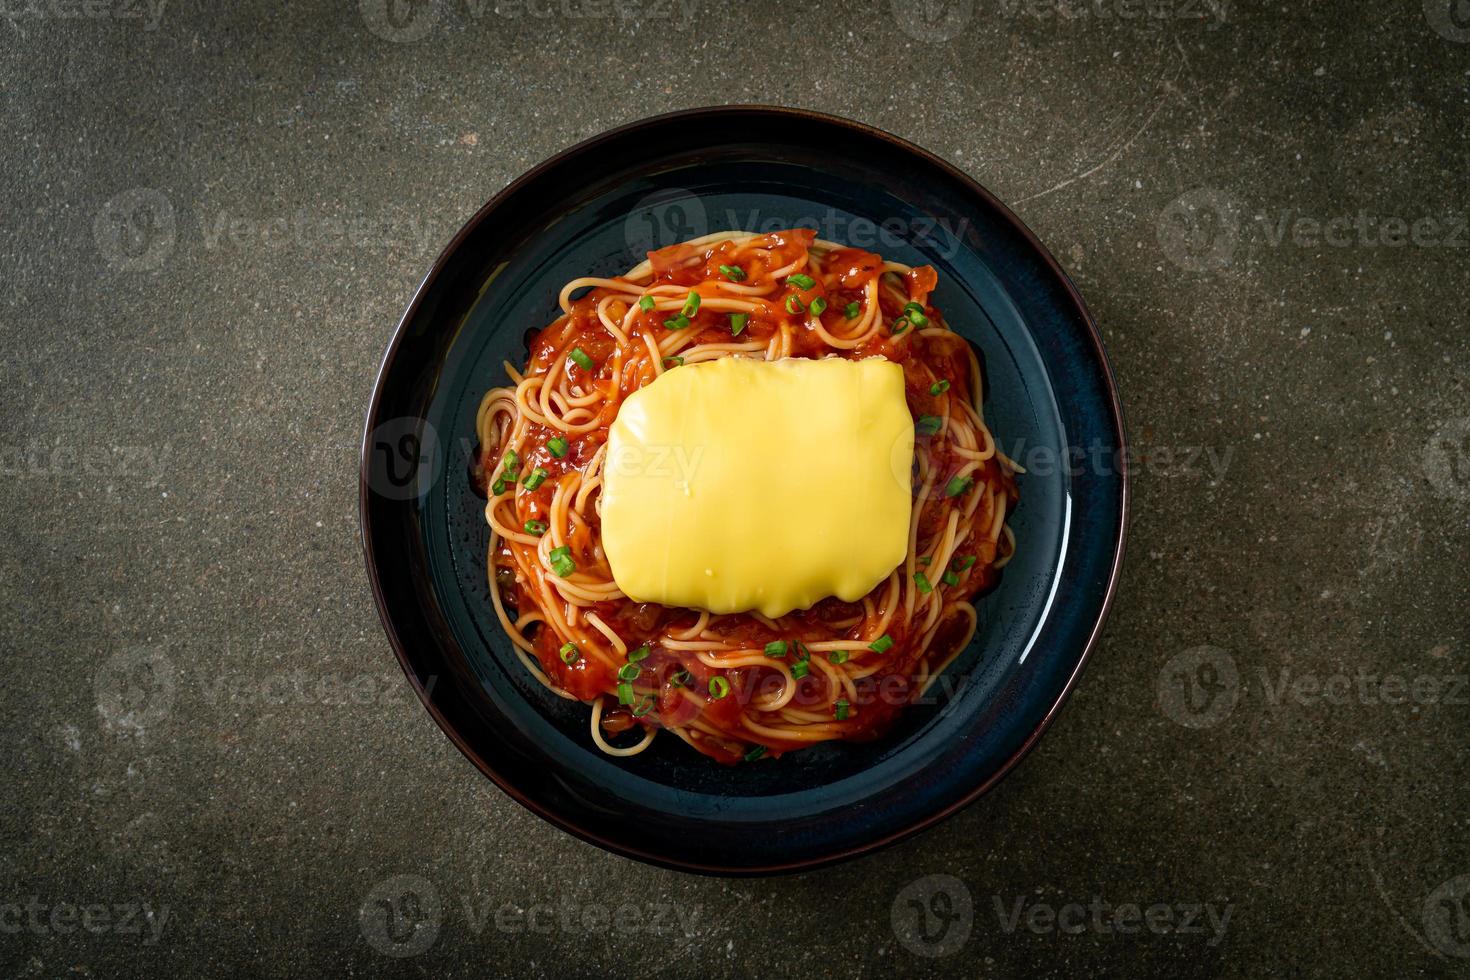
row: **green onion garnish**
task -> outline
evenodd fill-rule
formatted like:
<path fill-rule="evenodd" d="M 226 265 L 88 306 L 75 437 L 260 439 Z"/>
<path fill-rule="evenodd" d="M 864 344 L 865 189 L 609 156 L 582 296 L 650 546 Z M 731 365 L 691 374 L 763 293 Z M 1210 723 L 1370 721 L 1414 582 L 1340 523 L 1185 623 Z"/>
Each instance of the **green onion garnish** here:
<path fill-rule="evenodd" d="M 681 314 L 686 317 L 693 317 L 700 307 L 701 297 L 697 292 L 691 291 L 688 295 L 681 310 Z"/>
<path fill-rule="evenodd" d="M 632 714 L 636 717 L 643 717 L 651 711 L 654 705 L 655 701 L 652 695 L 645 695 L 632 710 Z"/>
<path fill-rule="evenodd" d="M 742 268 L 738 266 L 726 265 L 719 265 L 719 270 L 725 277 L 732 281 L 738 282 L 746 279 L 746 274 Z"/>
<path fill-rule="evenodd" d="M 799 661 L 791 666 L 791 674 L 794 679 L 800 679 L 806 676 L 809 672 L 809 661 L 805 659 Z"/>
<path fill-rule="evenodd" d="M 898 336 L 907 330 L 911 325 L 909 320 L 905 317 L 899 317 L 892 322 L 891 327 L 891 336 Z"/>
<path fill-rule="evenodd" d="M 809 308 L 812 315 L 819 316 L 827 309 L 828 303 L 826 299 L 819 297 L 812 301 Z"/>
<path fill-rule="evenodd" d="M 909 321 L 915 326 L 921 328 L 927 326 L 929 322 L 927 317 L 923 313 L 915 311 L 910 311 L 907 315 Z"/>
<path fill-rule="evenodd" d="M 574 348 L 569 355 L 570 359 L 585 371 L 591 371 L 594 367 L 594 361 L 580 348 Z"/>
<path fill-rule="evenodd" d="M 861 310 L 860 302 L 854 301 L 848 303 L 845 308 L 844 312 L 847 319 L 853 319 L 857 317 Z"/>
<path fill-rule="evenodd" d="M 956 571 L 964 571 L 976 564 L 977 557 L 973 555 L 953 559 L 950 564 L 951 568 Z"/>
<path fill-rule="evenodd" d="M 652 296 L 645 295 L 640 298 L 638 302 L 640 309 L 646 312 L 651 311 L 655 308 L 656 302 Z"/>
<path fill-rule="evenodd" d="M 669 676 L 669 681 L 673 686 L 682 687 L 686 685 L 692 677 L 687 669 L 680 667 Z"/>
<path fill-rule="evenodd" d="M 723 676 L 717 676 L 710 679 L 708 687 L 709 691 L 709 696 L 713 699 L 717 700 L 725 698 L 730 692 L 730 684 Z"/>
<path fill-rule="evenodd" d="M 932 561 L 932 556 L 921 556 L 917 559 L 917 563 L 922 566 L 928 566 Z"/>
<path fill-rule="evenodd" d="M 527 520 L 523 525 L 525 532 L 531 534 L 539 536 L 543 534 L 547 531 L 547 524 L 541 521 L 535 520 Z"/>
<path fill-rule="evenodd" d="M 620 667 L 617 673 L 618 678 L 623 681 L 631 681 L 637 679 L 641 672 L 641 668 L 636 663 L 628 663 Z"/>
<path fill-rule="evenodd" d="M 815 280 L 805 274 L 797 273 L 788 277 L 787 283 L 794 285 L 801 289 L 811 289 L 815 284 Z"/>
<path fill-rule="evenodd" d="M 618 700 L 620 705 L 627 705 L 632 703 L 634 699 L 634 694 L 632 685 L 628 682 L 620 682 L 617 686 Z"/>
<path fill-rule="evenodd" d="M 764 652 L 767 657 L 778 658 L 786 656 L 788 651 L 788 643 L 783 640 L 777 640 L 769 643 L 765 645 Z"/>
<path fill-rule="evenodd" d="M 954 497 L 961 496 L 969 490 L 974 481 L 969 477 L 964 477 L 956 476 L 949 481 L 946 485 L 945 492 L 947 497 Z"/>
<path fill-rule="evenodd" d="M 534 491 L 546 480 L 549 475 L 545 469 L 538 467 L 529 472 L 522 480 L 527 489 Z"/>
<path fill-rule="evenodd" d="M 637 663 L 647 658 L 651 652 L 649 646 L 645 645 L 631 651 L 627 655 L 627 659 L 629 663 Z"/>
<path fill-rule="evenodd" d="M 740 313 L 738 314 L 730 314 L 729 318 L 731 331 L 732 335 L 738 335 L 745 329 L 748 319 L 748 314 Z"/>
<path fill-rule="evenodd" d="M 795 294 L 787 296 L 784 306 L 788 313 L 797 314 L 804 312 L 805 307 Z"/>
<path fill-rule="evenodd" d="M 557 436 L 547 441 L 547 450 L 556 458 L 565 458 L 569 450 L 569 442 L 563 437 Z"/>
<path fill-rule="evenodd" d="M 921 435 L 928 436 L 935 435 L 943 426 L 943 421 L 940 417 L 928 415 L 921 415 L 915 427 L 917 432 Z"/>
<path fill-rule="evenodd" d="M 767 750 L 765 746 L 761 745 L 757 745 L 744 755 L 744 761 L 749 762 L 757 761 L 765 755 Z"/>
<path fill-rule="evenodd" d="M 959 577 L 954 571 L 946 571 L 941 577 L 941 582 L 948 586 L 956 586 L 959 582 Z"/>
<path fill-rule="evenodd" d="M 518 454 L 515 450 L 509 450 L 505 453 L 504 460 L 504 473 L 513 478 L 520 464 L 520 458 Z"/>
<path fill-rule="evenodd" d="M 885 653 L 895 644 L 889 635 L 885 634 L 869 644 L 869 649 L 877 653 Z"/>
<path fill-rule="evenodd" d="M 929 391 L 932 396 L 937 396 L 946 392 L 950 387 L 950 382 L 947 380 L 941 380 L 931 385 Z"/>
<path fill-rule="evenodd" d="M 497 478 L 493 483 L 491 488 L 493 494 L 497 496 L 504 493 L 507 485 L 503 478 Z"/>
<path fill-rule="evenodd" d="M 664 320 L 663 324 L 666 329 L 675 330 L 686 328 L 690 325 L 689 317 L 681 313 L 673 318 Z"/>
<path fill-rule="evenodd" d="M 679 356 L 665 356 L 661 362 L 663 368 L 668 369 L 677 366 L 681 366 L 685 363 L 683 357 Z"/>
<path fill-rule="evenodd" d="M 921 572 L 915 572 L 914 578 L 918 591 L 922 594 L 927 594 L 931 593 L 933 588 L 925 573 Z"/>
<path fill-rule="evenodd" d="M 577 646 L 571 642 L 567 642 L 562 645 L 559 651 L 560 658 L 565 663 L 569 665 L 573 665 L 579 660 L 580 656 Z"/>
<path fill-rule="evenodd" d="M 576 570 L 576 564 L 570 556 L 570 547 L 564 545 L 549 552 L 552 570 L 560 577 L 565 578 Z"/>
<path fill-rule="evenodd" d="M 847 720 L 849 713 L 849 702 L 845 699 L 838 699 L 835 703 L 835 716 L 836 720 L 840 721 Z"/>
<path fill-rule="evenodd" d="M 844 650 L 835 650 L 828 653 L 828 659 L 831 664 L 838 665 L 844 663 L 848 660 L 850 655 L 848 651 Z"/>

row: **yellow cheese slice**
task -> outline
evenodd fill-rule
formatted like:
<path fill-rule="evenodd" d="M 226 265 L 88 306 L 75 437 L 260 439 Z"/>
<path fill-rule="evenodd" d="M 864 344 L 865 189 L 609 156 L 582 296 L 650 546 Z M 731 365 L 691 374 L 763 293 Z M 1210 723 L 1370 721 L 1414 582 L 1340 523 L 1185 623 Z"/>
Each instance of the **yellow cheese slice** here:
<path fill-rule="evenodd" d="M 901 366 L 883 359 L 784 359 L 772 362 L 730 357 L 673 368 L 626 399 L 610 431 L 601 502 L 602 542 L 617 586 L 633 600 L 726 613 L 757 610 L 770 618 L 810 606 L 828 595 L 855 602 L 884 580 L 906 557 L 912 497 L 910 476 L 914 438 Z"/>

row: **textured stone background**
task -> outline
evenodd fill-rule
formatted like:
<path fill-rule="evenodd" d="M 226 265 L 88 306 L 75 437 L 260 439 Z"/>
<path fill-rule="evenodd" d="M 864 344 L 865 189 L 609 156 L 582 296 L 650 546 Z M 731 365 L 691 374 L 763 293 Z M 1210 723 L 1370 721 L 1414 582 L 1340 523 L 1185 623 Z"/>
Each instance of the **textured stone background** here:
<path fill-rule="evenodd" d="M 1465 295 L 1470 13 L 1466 3 L 950 0 L 834 6 L 692 0 L 419 0 L 387 18 L 387 0 L 134 6 L 126 0 L 4 0 L 0 34 L 3 477 L 0 523 L 0 721 L 8 754 L 0 805 L 0 967 L 22 976 L 408 971 L 436 975 L 1080 975 L 1463 975 L 1470 971 L 1467 556 L 1470 552 L 1470 352 Z M 432 256 L 476 206 L 533 163 L 607 127 L 668 109 L 729 101 L 785 103 L 848 115 L 900 134 L 952 160 L 1013 205 L 1074 274 L 1110 346 L 1142 464 L 1125 577 L 1106 636 L 1073 699 L 1033 756 L 992 795 L 921 838 L 837 869 L 775 880 L 715 881 L 637 866 L 550 829 L 478 776 L 409 696 L 376 620 L 358 553 L 355 441 L 375 370 L 392 326 Z M 411 890 L 424 928 L 399 947 L 361 909 Z M 1126 926 L 1152 904 L 1155 930 Z"/>

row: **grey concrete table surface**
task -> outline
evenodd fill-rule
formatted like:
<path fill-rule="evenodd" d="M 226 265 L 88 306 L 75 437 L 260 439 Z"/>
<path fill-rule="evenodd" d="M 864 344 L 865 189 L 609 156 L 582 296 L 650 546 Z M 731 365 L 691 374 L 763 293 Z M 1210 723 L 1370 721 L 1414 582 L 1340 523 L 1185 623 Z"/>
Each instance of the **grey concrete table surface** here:
<path fill-rule="evenodd" d="M 0 635 L 3 643 L 0 964 L 10 976 L 259 974 L 1002 976 L 1466 975 L 1470 970 L 1467 556 L 1470 552 L 1470 355 L 1466 302 L 1470 8 L 1443 0 L 1387 4 L 1108 0 L 944 0 L 818 5 L 665 0 L 533 0 L 192 5 L 155 0 L 7 0 L 0 10 L 4 301 Z M 1060 719 L 1020 769 L 977 805 L 910 842 L 826 871 L 774 879 L 721 881 L 654 869 L 603 853 L 543 824 L 475 773 L 410 696 L 378 624 L 359 555 L 355 442 L 375 371 L 394 322 L 436 252 L 474 208 L 535 162 L 607 127 L 673 108 L 735 101 L 791 104 L 849 116 L 897 133 L 955 162 L 1011 204 L 1069 268 L 1100 321 L 1140 450 L 1128 562 L 1106 637 Z M 413 933 L 387 936 L 372 910 L 410 890 L 420 899 Z"/>

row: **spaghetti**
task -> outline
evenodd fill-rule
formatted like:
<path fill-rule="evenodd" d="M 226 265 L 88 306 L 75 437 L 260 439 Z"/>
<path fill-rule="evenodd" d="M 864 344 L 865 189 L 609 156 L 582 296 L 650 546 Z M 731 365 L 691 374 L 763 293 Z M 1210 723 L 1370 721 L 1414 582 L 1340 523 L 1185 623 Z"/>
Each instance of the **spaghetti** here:
<path fill-rule="evenodd" d="M 999 452 L 982 416 L 982 375 L 976 354 L 927 301 L 938 280 L 932 266 L 910 267 L 797 230 L 765 234 L 717 233 L 657 251 L 622 277 L 573 279 L 559 293 L 560 317 L 531 337 L 525 370 L 505 364 L 514 385 L 487 391 L 478 411 L 479 473 L 487 495 L 489 591 L 497 614 L 523 663 L 537 680 L 562 697 L 591 703 L 591 738 L 603 752 L 624 757 L 643 751 L 663 729 L 719 762 L 754 761 L 824 741 L 874 739 L 963 651 L 977 628 L 973 597 L 992 587 L 1016 546 L 1005 519 L 1017 502 L 1016 465 Z M 829 598 L 775 620 L 753 612 L 722 614 L 634 602 L 619 590 L 601 548 L 599 504 L 608 433 L 623 398 L 678 366 L 725 357 L 767 358 L 887 357 L 903 366 L 908 406 L 916 421 L 912 508 L 905 561 L 858 603 Z"/>

